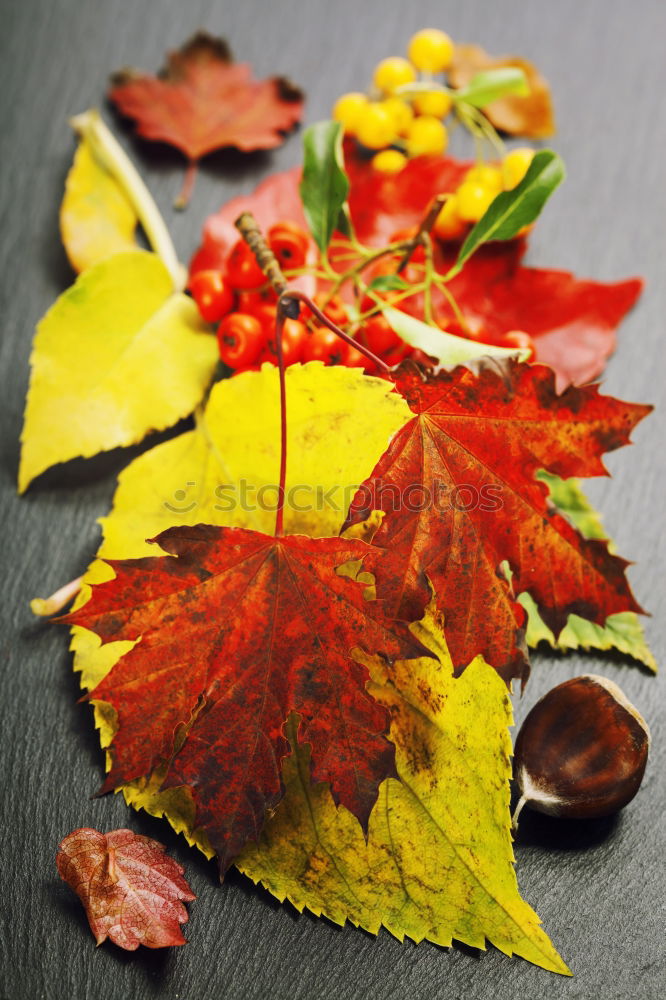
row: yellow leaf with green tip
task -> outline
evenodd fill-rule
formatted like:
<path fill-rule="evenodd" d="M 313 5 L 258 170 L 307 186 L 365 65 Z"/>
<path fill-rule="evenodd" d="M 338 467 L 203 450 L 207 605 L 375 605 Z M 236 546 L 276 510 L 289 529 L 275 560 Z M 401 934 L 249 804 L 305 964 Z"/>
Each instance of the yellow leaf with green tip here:
<path fill-rule="evenodd" d="M 310 784 L 309 746 L 294 744 L 296 725 L 289 727 L 294 754 L 284 760 L 283 775 L 286 793 L 256 844 L 249 844 L 236 862 L 239 869 L 282 901 L 287 899 L 300 911 L 306 908 L 341 925 L 348 921 L 374 934 L 383 926 L 399 939 L 428 940 L 447 947 L 455 940 L 483 949 L 487 940 L 508 955 L 516 954 L 546 969 L 568 975 L 569 970 L 540 926 L 538 915 L 520 898 L 514 869 L 509 807 L 511 705 L 504 682 L 479 656 L 455 680 L 438 615 L 432 603 L 423 621 L 411 629 L 438 658 L 388 663 L 381 659 L 357 654 L 370 670 L 369 692 L 389 709 L 399 778 L 384 781 L 369 821 L 367 841 L 358 820 L 342 806 L 336 806 L 326 783 Z"/>
<path fill-rule="evenodd" d="M 34 478 L 54 464 L 139 442 L 149 431 L 165 429 L 190 413 L 201 402 L 217 365 L 217 346 L 191 298 L 173 291 L 173 281 L 161 260 L 154 254 L 139 250 L 114 254 L 87 270 L 56 302 L 38 325 L 31 358 L 31 376 L 26 407 L 19 474 L 19 489 L 22 493 Z"/>
<path fill-rule="evenodd" d="M 534 647 L 543 641 L 559 650 L 604 650 L 615 649 L 641 662 L 651 670 L 657 672 L 657 664 L 646 642 L 642 626 L 638 617 L 634 612 L 622 612 L 609 616 L 603 626 L 582 618 L 574 614 L 569 615 L 567 623 L 557 639 L 541 618 L 536 604 L 530 594 L 524 593 L 517 598 L 528 614 L 526 638 L 529 646 Z M 551 500 L 562 514 L 567 517 L 585 538 L 608 539 L 600 518 L 589 502 L 575 479 L 565 480 L 541 470 L 538 476 L 549 487 Z M 609 541 L 609 550 L 614 551 L 614 543 Z"/>
<path fill-rule="evenodd" d="M 60 227 L 63 243 L 72 267 L 79 273 L 115 252 L 136 249 L 135 231 L 137 224 L 137 215 L 126 195 L 114 177 L 96 157 L 88 140 L 84 136 L 76 150 L 73 163 L 67 177 L 64 196 L 60 211 Z"/>

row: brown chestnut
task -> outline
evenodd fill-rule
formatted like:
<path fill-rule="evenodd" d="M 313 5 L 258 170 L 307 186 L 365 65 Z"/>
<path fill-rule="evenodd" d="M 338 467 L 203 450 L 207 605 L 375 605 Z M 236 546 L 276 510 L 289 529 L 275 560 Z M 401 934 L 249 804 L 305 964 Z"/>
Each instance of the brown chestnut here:
<path fill-rule="evenodd" d="M 514 813 L 514 829 L 520 812 L 525 805 L 539 812 L 569 818 L 596 818 L 612 814 L 625 806 L 635 795 L 641 783 L 646 765 L 651 735 L 646 722 L 616 684 L 601 676 L 589 674 L 567 681 L 550 690 L 529 712 L 518 734 L 514 754 L 514 774 L 521 796 Z"/>

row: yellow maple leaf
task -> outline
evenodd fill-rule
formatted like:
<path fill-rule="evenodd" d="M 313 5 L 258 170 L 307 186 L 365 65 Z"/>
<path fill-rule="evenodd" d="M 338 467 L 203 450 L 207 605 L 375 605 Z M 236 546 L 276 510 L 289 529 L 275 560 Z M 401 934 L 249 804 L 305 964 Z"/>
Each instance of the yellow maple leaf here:
<path fill-rule="evenodd" d="M 138 220 L 134 208 L 120 185 L 113 175 L 96 157 L 89 141 L 84 135 L 76 151 L 73 163 L 66 180 L 65 192 L 60 211 L 60 226 L 63 243 L 72 267 L 79 273 L 115 252 L 136 249 L 135 232 Z"/>
<path fill-rule="evenodd" d="M 191 298 L 173 291 L 173 280 L 159 256 L 138 250 L 114 254 L 85 271 L 70 289 L 61 295 L 38 325 L 31 358 L 32 369 L 26 407 L 19 475 L 19 489 L 22 493 L 36 476 L 56 463 L 135 443 L 150 431 L 167 428 L 194 410 L 208 387 L 217 362 L 217 346 Z"/>
<path fill-rule="evenodd" d="M 487 940 L 508 955 L 516 954 L 550 971 L 571 974 L 540 925 L 538 915 L 520 898 L 514 869 L 509 810 L 511 704 L 504 684 L 495 671 L 478 656 L 456 680 L 434 601 L 422 621 L 411 628 L 437 658 L 387 663 L 380 658 L 357 654 L 370 670 L 369 692 L 389 709 L 399 778 L 384 781 L 369 821 L 367 842 L 358 820 L 342 806 L 335 806 L 327 783 L 310 784 L 309 746 L 295 744 L 296 725 L 290 721 L 290 740 L 295 753 L 282 764 L 286 793 L 256 844 L 249 844 L 235 863 L 240 870 L 280 899 L 341 924 L 348 921 L 374 934 L 383 926 L 399 939 L 428 940 L 447 947 L 454 939 L 484 949 Z"/>

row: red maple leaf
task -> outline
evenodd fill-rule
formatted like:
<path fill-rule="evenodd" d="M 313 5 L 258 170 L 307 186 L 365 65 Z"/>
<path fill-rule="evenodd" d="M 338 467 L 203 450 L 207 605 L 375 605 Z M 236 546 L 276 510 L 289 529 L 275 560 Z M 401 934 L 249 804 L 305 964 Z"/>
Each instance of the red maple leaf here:
<path fill-rule="evenodd" d="M 113 742 L 113 765 L 103 788 L 104 792 L 151 771 L 158 762 L 168 762 L 165 786 L 186 785 L 192 789 L 197 808 L 197 825 L 206 829 L 224 871 L 247 840 L 259 836 L 266 811 L 281 798 L 280 760 L 290 751 L 282 728 L 292 710 L 301 716 L 301 739 L 311 742 L 314 780 L 330 782 L 333 795 L 366 823 L 381 781 L 394 772 L 394 747 L 387 741 L 388 713 L 364 691 L 368 672 L 349 655 L 353 647 L 363 646 L 394 659 L 422 655 L 424 650 L 403 625 L 386 618 L 382 602 L 364 599 L 365 584 L 335 571 L 351 560 L 363 560 L 363 571 L 375 573 L 388 554 L 361 541 L 300 536 L 271 537 L 251 530 L 201 526 L 166 530 L 155 540 L 170 556 L 111 562 L 117 578 L 94 588 L 90 602 L 64 620 L 92 629 L 105 641 L 140 639 L 90 695 L 111 704 L 118 713 L 118 731 Z"/>
<path fill-rule="evenodd" d="M 635 278 L 613 284 L 579 279 L 567 272 L 523 267 L 521 261 L 526 249 L 526 239 L 491 245 L 477 252 L 449 286 L 469 326 L 481 342 L 493 343 L 509 330 L 524 330 L 536 341 L 536 360 L 548 364 L 556 370 L 558 390 L 571 383 L 582 384 L 600 375 L 616 344 L 615 329 L 641 293 L 642 281 Z M 384 246 L 394 232 L 420 223 L 434 194 L 456 188 L 470 164 L 450 158 L 420 157 L 409 162 L 404 171 L 394 176 L 382 175 L 348 152 L 346 164 L 351 183 L 349 204 L 358 239 L 370 246 Z M 268 177 L 252 195 L 234 198 L 205 222 L 202 244 L 190 264 L 191 273 L 208 268 L 224 269 L 229 252 L 239 235 L 233 224 L 241 211 L 252 211 L 264 231 L 276 222 L 287 218 L 306 228 L 298 191 L 301 170 L 297 168 Z M 444 247 L 438 252 L 437 261 L 438 270 L 446 272 L 456 256 L 456 248 Z M 435 295 L 439 318 L 448 319 L 452 315 L 440 293 Z M 404 304 L 405 311 L 415 311 L 415 299 Z M 455 325 L 450 325 L 452 332 L 459 332 Z"/>
<path fill-rule="evenodd" d="M 396 376 L 397 386 L 415 415 L 397 434 L 352 502 L 346 524 L 362 522 L 373 509 L 387 513 L 374 540 L 392 551 L 391 578 L 377 574 L 377 592 L 397 618 L 418 619 L 429 594 L 426 577 L 430 580 L 445 616 L 447 643 L 458 672 L 479 653 L 507 679 L 527 676 L 528 664 L 522 641 L 523 610 L 516 602 L 500 567 L 506 559 L 512 571 L 514 592 L 530 592 L 547 624 L 558 635 L 572 612 L 602 625 L 610 614 L 627 610 L 640 611 L 625 576 L 626 561 L 610 554 L 606 541 L 586 540 L 547 501 L 547 489 L 534 475 L 541 468 L 562 477 L 607 475 L 600 455 L 626 444 L 631 430 L 652 408 L 600 396 L 597 386 L 571 387 L 558 396 L 550 368 L 509 361 L 505 366 L 492 365 L 475 374 L 464 368 L 427 376 L 413 364 L 405 364 Z"/>
<path fill-rule="evenodd" d="M 141 944 L 151 949 L 186 944 L 180 925 L 188 921 L 188 914 L 182 902 L 196 899 L 182 875 L 184 869 L 165 853 L 165 847 L 159 842 L 126 829 L 115 830 L 106 835 L 91 828 L 80 828 L 69 834 L 59 846 L 56 863 L 60 876 L 76 893 L 84 905 L 90 926 L 98 945 L 108 938 L 123 949 L 134 950 Z"/>
<path fill-rule="evenodd" d="M 168 54 L 166 66 L 158 77 L 131 70 L 123 70 L 113 76 L 109 96 L 122 113 L 136 120 L 138 134 L 148 139 L 163 141 L 181 150 L 192 164 L 181 204 L 188 200 L 193 178 L 194 164 L 204 155 L 222 147 L 233 146 L 244 151 L 275 148 L 283 142 L 284 135 L 300 121 L 303 104 L 302 92 L 282 76 L 259 81 L 254 80 L 249 64 L 233 62 L 229 48 L 224 40 L 199 32 L 179 50 Z"/>

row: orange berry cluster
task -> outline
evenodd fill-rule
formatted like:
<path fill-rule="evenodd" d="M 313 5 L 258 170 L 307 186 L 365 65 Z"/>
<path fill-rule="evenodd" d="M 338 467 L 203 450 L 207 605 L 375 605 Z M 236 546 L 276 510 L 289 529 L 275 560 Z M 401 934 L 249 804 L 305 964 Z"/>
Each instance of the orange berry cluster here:
<path fill-rule="evenodd" d="M 190 279 L 189 288 L 204 321 L 216 325 L 220 359 L 235 372 L 258 370 L 265 361 L 277 365 L 276 321 L 277 297 L 244 240 L 239 239 L 231 249 L 223 270 L 209 269 L 196 271 Z M 374 365 L 359 351 L 317 320 L 310 310 L 303 306 L 299 319 L 287 319 L 283 325 L 281 343 L 285 365 L 318 360 L 328 365 L 339 364 L 375 371 Z M 312 244 L 307 233 L 291 221 L 281 221 L 268 229 L 268 243 L 286 274 L 305 268 Z M 375 315 L 360 327 L 356 334 L 357 339 L 390 365 L 416 353 L 396 335 L 382 315 Z M 351 322 L 346 307 L 339 296 L 320 293 L 313 298 L 316 306 L 335 324 L 347 332 Z M 374 301 L 368 297 L 364 311 L 372 310 Z"/>

